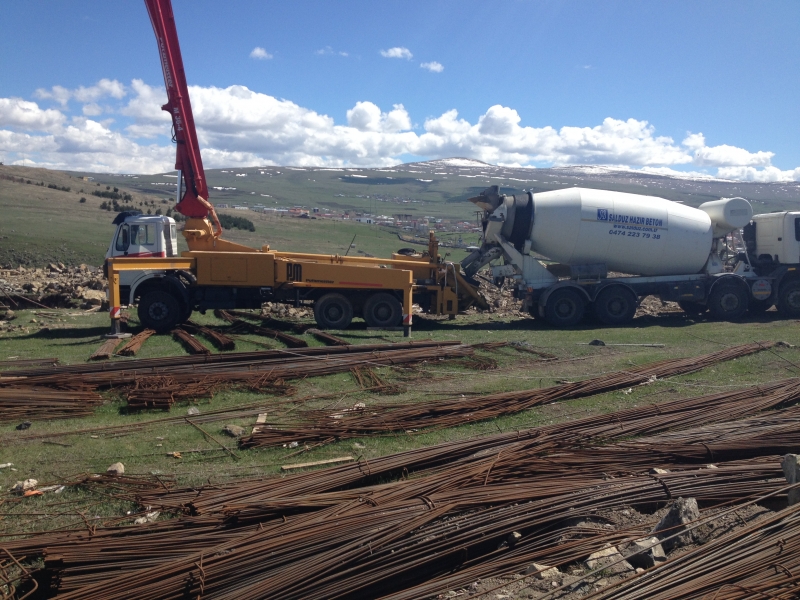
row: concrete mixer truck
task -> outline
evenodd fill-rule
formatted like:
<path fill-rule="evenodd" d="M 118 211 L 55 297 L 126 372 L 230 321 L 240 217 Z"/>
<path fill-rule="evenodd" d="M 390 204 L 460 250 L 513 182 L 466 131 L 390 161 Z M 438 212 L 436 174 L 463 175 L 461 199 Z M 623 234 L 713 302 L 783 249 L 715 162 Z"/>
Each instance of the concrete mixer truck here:
<path fill-rule="evenodd" d="M 502 195 L 494 185 L 470 200 L 483 210 L 483 245 L 461 263 L 468 279 L 489 263 L 494 279 L 512 278 L 516 297 L 523 301 L 523 309 L 559 328 L 575 325 L 592 312 L 602 324 L 615 325 L 630 322 L 641 299 L 651 294 L 665 301 L 676 301 L 687 313 L 700 314 L 708 311 L 715 320 L 737 320 L 747 312 L 760 313 L 775 305 L 784 317 L 799 317 L 800 309 L 800 211 L 754 215 L 750 203 L 741 197 L 712 201 L 695 208 L 661 198 L 610 191 L 574 188 L 546 192 Z"/>

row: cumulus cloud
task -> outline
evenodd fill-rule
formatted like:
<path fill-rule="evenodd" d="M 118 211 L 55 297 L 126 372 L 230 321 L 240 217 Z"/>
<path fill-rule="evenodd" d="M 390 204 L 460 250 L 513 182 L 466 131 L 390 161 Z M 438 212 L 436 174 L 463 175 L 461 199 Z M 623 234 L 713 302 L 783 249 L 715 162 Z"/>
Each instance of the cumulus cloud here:
<path fill-rule="evenodd" d="M 23 100 L 18 98 L 0 98 L 0 126 L 4 126 L 39 131 L 45 131 L 49 130 L 65 121 L 65 117 L 60 111 L 53 109 L 41 109 L 37 103 Z"/>
<path fill-rule="evenodd" d="M 413 55 L 408 48 L 402 47 L 393 47 L 386 50 L 381 50 L 380 53 L 383 57 L 390 58 L 397 58 L 411 60 L 413 57 Z"/>
<path fill-rule="evenodd" d="M 273 55 L 269 53 L 262 47 L 256 47 L 251 51 L 250 56 L 251 58 L 261 60 L 265 60 L 272 59 Z"/>
<path fill-rule="evenodd" d="M 359 131 L 394 132 L 411 129 L 410 117 L 402 104 L 393 105 L 393 110 L 388 113 L 383 113 L 378 106 L 371 102 L 357 102 L 355 107 L 347 111 L 347 120 L 349 126 Z"/>
<path fill-rule="evenodd" d="M 42 99 L 52 99 L 64 106 L 72 99 L 76 100 L 83 103 L 93 103 L 102 98 L 109 97 L 117 99 L 122 99 L 128 93 L 126 88 L 120 81 L 103 78 L 94 85 L 87 87 L 81 86 L 75 89 L 70 89 L 57 85 L 48 90 L 42 88 L 38 89 L 34 92 L 35 97 Z"/>
<path fill-rule="evenodd" d="M 432 61 L 430 62 L 424 62 L 420 64 L 420 67 L 427 70 L 431 72 L 440 73 L 444 71 L 444 66 L 440 63 L 436 61 Z"/>
<path fill-rule="evenodd" d="M 657 134 L 655 126 L 644 120 L 607 118 L 593 126 L 531 127 L 524 124 L 524 115 L 512 107 L 494 104 L 472 122 L 460 116 L 455 108 L 424 120 L 423 126 L 414 126 L 406 108 L 399 103 L 386 110 L 367 100 L 359 101 L 342 116 L 344 122 L 286 100 L 235 85 L 224 88 L 191 86 L 189 90 L 205 164 L 210 167 L 254 166 L 267 164 L 309 166 L 386 166 L 398 163 L 400 157 L 439 158 L 463 156 L 494 164 L 521 166 L 605 165 L 667 175 L 679 173 L 751 181 L 800 181 L 800 169 L 781 170 L 771 165 L 772 152 L 754 152 L 728 145 L 707 146 L 703 133 L 690 133 L 680 142 Z M 174 164 L 174 148 L 169 142 L 171 117 L 159 107 L 167 101 L 163 87 L 135 79 L 127 87 L 114 80 L 102 80 L 93 86 L 71 89 L 56 87 L 34 93 L 37 97 L 61 103 L 61 108 L 42 108 L 35 102 L 17 98 L 0 98 L 0 145 L 10 163 L 23 154 L 38 165 L 69 169 L 126 172 L 157 172 L 171 169 Z M 69 110 L 71 98 L 83 103 L 80 111 Z"/>

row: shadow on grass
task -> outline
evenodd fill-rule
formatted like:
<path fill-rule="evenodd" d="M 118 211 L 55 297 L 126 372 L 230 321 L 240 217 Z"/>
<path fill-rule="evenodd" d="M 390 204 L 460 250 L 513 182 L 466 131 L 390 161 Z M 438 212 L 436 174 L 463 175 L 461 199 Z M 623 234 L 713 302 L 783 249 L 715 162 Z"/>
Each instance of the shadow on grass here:
<path fill-rule="evenodd" d="M 93 341 L 92 338 L 100 338 L 109 332 L 109 326 L 94 326 L 90 327 L 73 328 L 75 327 L 54 329 L 44 328 L 36 332 L 30 334 L 16 337 L 19 339 L 51 340 L 76 339 L 83 339 L 85 344 L 88 341 Z"/>

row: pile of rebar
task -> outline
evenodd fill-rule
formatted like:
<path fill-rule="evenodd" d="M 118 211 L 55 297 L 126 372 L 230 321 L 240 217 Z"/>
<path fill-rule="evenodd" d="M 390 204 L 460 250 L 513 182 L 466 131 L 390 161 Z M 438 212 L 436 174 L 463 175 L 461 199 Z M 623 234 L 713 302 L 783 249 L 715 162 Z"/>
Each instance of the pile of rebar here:
<path fill-rule="evenodd" d="M 727 348 L 699 357 L 673 359 L 647 364 L 573 383 L 566 383 L 546 388 L 490 394 L 467 398 L 462 397 L 387 407 L 372 406 L 368 412 L 331 413 L 307 411 L 304 416 L 307 425 L 294 428 L 265 428 L 241 441 L 242 447 L 274 447 L 294 442 L 307 443 L 330 439 L 344 439 L 373 434 L 412 430 L 427 427 L 451 427 L 469 422 L 485 420 L 519 412 L 543 404 L 594 395 L 650 382 L 667 377 L 695 372 L 714 364 L 747 355 L 772 346 L 768 341 Z"/>
<path fill-rule="evenodd" d="M 19 386 L 11 388 L 0 387 L 0 422 L 18 422 L 35 418 L 54 419 L 61 419 L 79 417 L 91 415 L 94 409 L 102 403 L 102 397 L 96 392 L 90 389 L 55 390 L 51 388 Z"/>
<path fill-rule="evenodd" d="M 209 354 L 151 359 L 140 359 L 112 362 L 20 369 L 0 374 L 0 390 L 27 387 L 62 389 L 67 381 L 70 386 L 90 390 L 121 387 L 131 409 L 168 408 L 177 401 L 210 396 L 223 386 L 236 386 L 252 390 L 274 389 L 286 380 L 346 372 L 355 370 L 369 374 L 372 367 L 421 363 L 426 361 L 469 356 L 474 352 L 471 347 L 457 342 L 408 342 L 395 344 L 378 344 L 304 348 L 241 353 Z M 390 387 L 373 373 L 375 384 L 390 392 Z M 183 332 L 194 343 L 194 338 Z"/>
<path fill-rule="evenodd" d="M 184 511 L 184 516 L 148 524 L 51 533 L 5 543 L 3 548 L 19 562 L 45 560 L 31 575 L 42 589 L 61 598 L 92 600 L 186 598 L 225 599 L 429 598 L 499 574 L 521 572 L 533 562 L 561 567 L 577 564 L 609 543 L 625 549 L 627 543 L 648 536 L 659 517 L 651 511 L 680 497 L 698 499 L 706 527 L 714 529 L 715 518 L 755 500 L 785 503 L 786 491 L 778 454 L 800 445 L 800 379 L 790 379 L 770 384 L 636 408 L 540 428 L 452 442 L 297 475 L 183 489 L 150 489 L 133 494 L 141 505 Z M 755 523 L 738 513 L 745 529 L 728 534 L 729 554 L 720 540 L 691 550 L 696 560 L 676 559 L 604 591 L 608 598 L 699 598 L 708 593 L 720 598 L 770 597 L 787 598 L 795 579 L 788 574 L 800 566 L 800 524 L 791 511 Z M 609 511 L 634 508 L 649 516 L 638 525 L 615 526 Z M 17 587 L 24 592 L 34 584 L 24 576 Z"/>

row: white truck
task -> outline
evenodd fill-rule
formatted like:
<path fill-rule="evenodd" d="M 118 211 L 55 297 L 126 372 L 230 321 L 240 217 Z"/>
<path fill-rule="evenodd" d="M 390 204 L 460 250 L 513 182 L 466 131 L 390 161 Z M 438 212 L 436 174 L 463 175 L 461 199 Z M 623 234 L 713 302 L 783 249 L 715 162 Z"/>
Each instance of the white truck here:
<path fill-rule="evenodd" d="M 800 211 L 754 215 L 750 203 L 742 198 L 720 199 L 694 208 L 661 198 L 601 190 L 574 188 L 545 192 L 501 195 L 495 185 L 470 200 L 483 210 L 483 244 L 461 263 L 468 279 L 486 264 L 496 263 L 490 268 L 495 279 L 513 278 L 515 294 L 534 317 L 542 317 L 557 328 L 577 325 L 590 310 L 606 326 L 630 322 L 641 299 L 650 295 L 678 303 L 687 312 L 697 314 L 707 311 L 718 320 L 737 320 L 747 312 L 760 313 L 775 305 L 783 317 L 800 317 Z"/>

